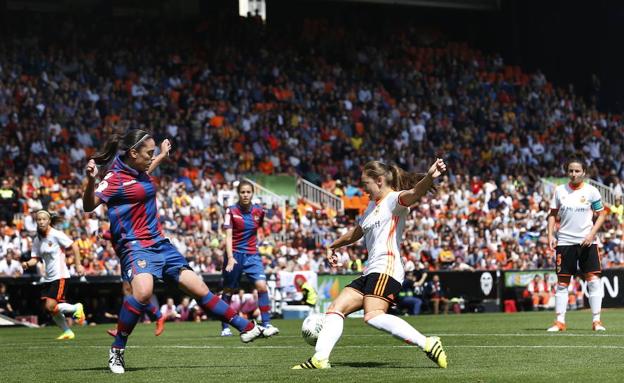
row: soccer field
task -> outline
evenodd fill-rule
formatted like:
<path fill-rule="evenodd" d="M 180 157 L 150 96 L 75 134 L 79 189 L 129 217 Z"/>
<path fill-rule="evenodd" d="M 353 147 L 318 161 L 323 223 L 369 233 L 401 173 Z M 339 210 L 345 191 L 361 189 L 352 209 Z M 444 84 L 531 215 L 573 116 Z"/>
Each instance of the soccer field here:
<path fill-rule="evenodd" d="M 292 365 L 306 360 L 313 352 L 313 348 L 305 343 L 300 336 L 301 321 L 274 321 L 282 333 L 271 339 L 262 339 L 247 345 L 242 344 L 237 337 L 220 338 L 218 322 L 168 324 L 163 335 L 157 338 L 153 336 L 153 325 L 139 325 L 130 339 L 126 357 L 127 373 L 121 376 L 114 376 L 108 371 L 107 360 L 111 338 L 103 332 L 110 326 L 75 328 L 76 340 L 58 342 L 54 338 L 61 333 L 57 327 L 38 329 L 0 329 L 0 343 L 3 351 L 0 381 L 5 382 L 218 382 L 401 382 L 408 381 L 431 382 L 582 382 L 622 382 L 622 360 L 624 356 L 624 310 L 605 310 L 602 319 L 609 331 L 603 335 L 591 332 L 591 320 L 589 311 L 568 313 L 568 332 L 548 335 L 544 330 L 553 320 L 553 312 L 505 314 L 475 314 L 413 317 L 406 319 L 424 333 L 441 337 L 449 359 L 449 367 L 445 370 L 437 368 L 419 349 L 406 345 L 388 335 L 365 325 L 361 319 L 347 319 L 343 336 L 334 351 L 331 360 L 333 368 L 328 370 L 290 370 Z"/>

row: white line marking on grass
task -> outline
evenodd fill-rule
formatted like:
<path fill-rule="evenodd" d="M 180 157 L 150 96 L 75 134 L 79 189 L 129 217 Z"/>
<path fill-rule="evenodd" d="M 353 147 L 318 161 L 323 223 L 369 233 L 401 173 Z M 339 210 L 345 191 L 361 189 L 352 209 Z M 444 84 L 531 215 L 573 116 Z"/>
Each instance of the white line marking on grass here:
<path fill-rule="evenodd" d="M 444 348 L 474 348 L 478 349 L 489 348 L 493 349 L 512 348 L 547 349 L 624 349 L 624 346 L 612 345 L 445 345 Z M 223 346 L 201 345 L 175 345 L 149 346 L 136 345 L 127 347 L 130 349 L 224 349 L 244 349 L 248 350 L 263 349 L 295 349 L 308 348 L 304 345 L 298 346 Z M 109 346 L 91 345 L 68 345 L 64 346 L 56 344 L 52 344 L 49 346 L 26 346 L 22 345 L 21 349 L 48 349 L 52 348 L 79 349 L 89 348 L 102 349 L 106 349 L 110 348 Z M 344 346 L 337 346 L 334 348 L 353 349 L 360 349 L 364 348 L 371 349 L 391 349 L 414 348 L 416 346 L 400 345 L 346 345 Z"/>
<path fill-rule="evenodd" d="M 589 333 L 585 334 L 563 333 L 548 333 L 545 331 L 542 333 L 527 334 L 523 333 L 472 333 L 432 333 L 432 335 L 443 337 L 525 337 L 555 338 L 560 337 L 614 338 L 623 338 L 624 334 L 603 334 Z M 60 344 L 58 341 L 50 340 L 41 340 L 30 343 L 6 343 L 1 345 L 7 347 L 33 347 L 39 345 L 52 345 L 56 346 Z M 344 334 L 341 338 L 366 338 L 381 337 L 388 338 L 387 334 Z M 301 338 L 301 336 L 295 335 L 279 335 L 278 338 Z M 269 347 L 276 347 L 287 348 L 291 346 L 266 346 Z M 208 346 L 216 348 L 226 348 L 226 346 Z M 169 347 L 167 346 L 153 346 L 156 347 Z M 187 346 L 178 346 L 182 348 Z M 248 346 L 239 346 L 243 348 Z M 81 348 L 81 345 L 76 346 Z"/>

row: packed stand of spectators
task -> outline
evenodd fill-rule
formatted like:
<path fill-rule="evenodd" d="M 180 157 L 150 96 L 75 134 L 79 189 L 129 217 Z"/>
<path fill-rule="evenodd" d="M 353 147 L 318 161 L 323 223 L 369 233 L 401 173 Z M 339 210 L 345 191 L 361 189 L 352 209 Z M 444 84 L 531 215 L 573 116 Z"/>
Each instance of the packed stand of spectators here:
<path fill-rule="evenodd" d="M 619 116 L 604 115 L 575 95 L 573 88 L 554 88 L 541 72 L 530 75 L 505 64 L 500 56 L 476 51 L 463 44 L 449 43 L 439 34 L 402 26 L 381 25 L 375 32 L 310 19 L 300 26 L 265 26 L 253 19 L 219 23 L 156 24 L 142 19 L 104 21 L 60 16 L 48 21 L 35 15 L 11 17 L 0 42 L 0 179 L 0 274 L 16 275 L 22 272 L 3 266 L 10 258 L 27 256 L 36 227 L 32 213 L 44 207 L 64 219 L 60 227 L 79 243 L 87 275 L 119 275 L 119 262 L 106 236 L 107 228 L 103 207 L 88 215 L 82 212 L 81 190 L 87 158 L 114 132 L 138 127 L 152 131 L 158 142 L 167 137 L 173 141 L 173 151 L 157 170 L 159 211 L 165 233 L 200 274 L 221 271 L 225 242 L 222 227 L 224 208 L 235 201 L 235 180 L 254 172 L 300 176 L 342 197 L 358 195 L 360 166 L 373 158 L 396 163 L 406 170 L 423 172 L 436 156 L 445 156 L 450 174 L 410 214 L 402 250 L 407 270 L 533 269 L 554 267 L 544 238 L 548 206 L 539 183 L 542 176 L 566 176 L 561 164 L 573 153 L 586 153 L 589 175 L 622 193 L 624 173 L 623 131 Z M 339 270 L 331 270 L 324 260 L 324 246 L 355 222 L 355 213 L 340 215 L 326 207 L 291 200 L 285 211 L 269 205 L 260 248 L 267 271 L 307 269 L 322 272 L 359 272 L 366 266 L 363 247 L 341 249 Z M 624 246 L 621 228 L 624 212 L 620 199 L 605 227 L 604 267 L 624 264 Z"/>

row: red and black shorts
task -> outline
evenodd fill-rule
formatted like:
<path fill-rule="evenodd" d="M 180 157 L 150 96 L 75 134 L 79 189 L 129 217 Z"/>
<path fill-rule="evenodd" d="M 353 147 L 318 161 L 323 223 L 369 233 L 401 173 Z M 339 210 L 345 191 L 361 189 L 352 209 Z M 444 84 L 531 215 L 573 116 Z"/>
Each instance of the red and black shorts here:
<path fill-rule="evenodd" d="M 47 282 L 42 285 L 43 289 L 41 295 L 41 299 L 53 299 L 60 303 L 65 301 L 65 296 L 67 279 L 59 279 L 51 282 Z"/>
<path fill-rule="evenodd" d="M 587 247 L 584 247 L 579 244 L 575 245 L 556 246 L 556 269 L 557 275 L 568 276 L 576 276 L 578 268 L 582 273 L 591 274 L 596 274 L 601 272 L 601 263 L 597 245 L 593 244 Z"/>
<path fill-rule="evenodd" d="M 396 304 L 396 299 L 401 291 L 402 285 L 388 274 L 372 273 L 367 275 L 363 275 L 346 286 L 354 289 L 366 297 L 367 296 L 372 296 L 380 298 L 387 301 L 391 304 Z"/>

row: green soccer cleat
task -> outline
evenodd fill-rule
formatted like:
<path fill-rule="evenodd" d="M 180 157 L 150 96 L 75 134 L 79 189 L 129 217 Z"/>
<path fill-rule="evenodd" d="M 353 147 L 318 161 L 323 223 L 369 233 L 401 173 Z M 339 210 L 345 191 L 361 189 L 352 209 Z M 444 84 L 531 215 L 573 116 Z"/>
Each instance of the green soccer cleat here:
<path fill-rule="evenodd" d="M 73 316 L 76 320 L 76 323 L 81 326 L 84 324 L 86 317 L 84 310 L 84 307 L 82 303 L 78 303 L 76 304 L 77 308 L 73 315 Z"/>
<path fill-rule="evenodd" d="M 314 356 L 310 358 L 305 362 L 294 366 L 293 365 L 292 369 L 327 369 L 331 368 L 331 366 L 328 359 L 320 360 L 316 359 Z"/>
<path fill-rule="evenodd" d="M 71 340 L 75 338 L 75 334 L 70 330 L 65 330 L 61 335 L 56 338 L 58 340 Z"/>
<path fill-rule="evenodd" d="M 443 349 L 441 341 L 439 337 L 427 337 L 425 344 L 424 351 L 428 358 L 437 363 L 440 368 L 447 368 L 447 357 Z"/>

